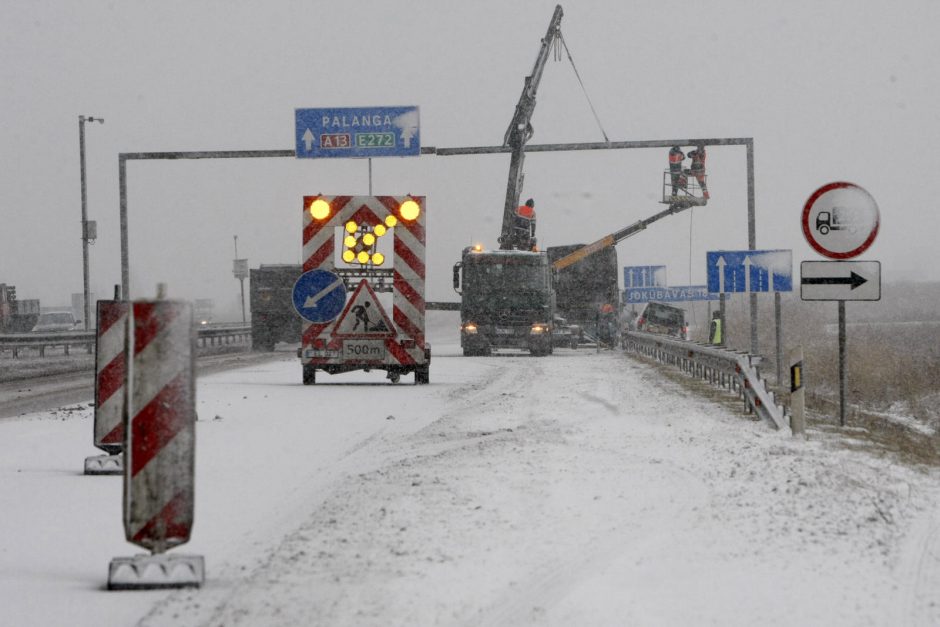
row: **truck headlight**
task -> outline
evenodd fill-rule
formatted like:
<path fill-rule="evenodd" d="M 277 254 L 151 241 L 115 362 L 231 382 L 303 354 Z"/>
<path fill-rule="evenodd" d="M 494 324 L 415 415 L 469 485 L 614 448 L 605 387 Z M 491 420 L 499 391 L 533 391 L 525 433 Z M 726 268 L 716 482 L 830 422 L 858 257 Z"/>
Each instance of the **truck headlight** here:
<path fill-rule="evenodd" d="M 545 325 L 539 324 L 533 324 L 531 328 L 530 333 L 535 334 L 540 334 L 544 333 L 547 329 Z"/>
<path fill-rule="evenodd" d="M 463 331 L 469 334 L 477 334 L 477 325 L 471 322 L 463 325 Z"/>

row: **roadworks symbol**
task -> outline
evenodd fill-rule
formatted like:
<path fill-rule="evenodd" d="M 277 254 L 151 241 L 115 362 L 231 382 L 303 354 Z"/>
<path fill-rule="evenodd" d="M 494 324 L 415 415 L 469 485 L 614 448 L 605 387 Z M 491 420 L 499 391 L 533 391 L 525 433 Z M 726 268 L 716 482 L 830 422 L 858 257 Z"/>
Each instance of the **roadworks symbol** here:
<path fill-rule="evenodd" d="M 337 322 L 333 332 L 333 337 L 394 337 L 393 325 L 368 282 L 364 278 L 358 285 Z"/>

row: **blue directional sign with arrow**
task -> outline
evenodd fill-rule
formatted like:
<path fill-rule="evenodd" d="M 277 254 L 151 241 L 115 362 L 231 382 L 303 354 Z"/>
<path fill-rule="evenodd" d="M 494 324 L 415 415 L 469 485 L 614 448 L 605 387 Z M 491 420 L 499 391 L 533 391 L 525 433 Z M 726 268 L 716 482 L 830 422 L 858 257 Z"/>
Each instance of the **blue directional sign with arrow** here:
<path fill-rule="evenodd" d="M 624 272 L 624 288 L 662 287 L 666 285 L 666 265 L 648 265 L 646 266 L 626 266 L 623 268 Z"/>
<path fill-rule="evenodd" d="M 346 303 L 346 285 L 342 278 L 335 273 L 320 269 L 314 269 L 301 275 L 295 283 L 292 294 L 293 305 L 298 314 L 306 320 L 315 323 L 325 323 L 333 320 L 339 315 Z"/>
<path fill-rule="evenodd" d="M 417 106 L 398 107 L 316 108 L 295 110 L 295 153 L 297 158 L 332 158 L 406 156 L 420 156 L 420 139 L 419 110 Z"/>
<path fill-rule="evenodd" d="M 792 250 L 746 250 L 744 251 L 711 251 L 706 254 L 708 292 L 719 293 L 746 292 L 792 292 Z"/>

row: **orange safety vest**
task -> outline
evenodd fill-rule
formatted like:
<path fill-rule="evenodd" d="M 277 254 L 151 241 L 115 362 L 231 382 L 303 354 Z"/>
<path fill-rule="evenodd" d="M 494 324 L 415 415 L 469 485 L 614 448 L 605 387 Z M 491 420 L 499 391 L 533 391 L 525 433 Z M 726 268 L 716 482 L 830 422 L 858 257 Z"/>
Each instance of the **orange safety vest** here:
<path fill-rule="evenodd" d="M 670 169 L 676 171 L 681 169 L 681 165 L 685 157 L 684 153 L 680 150 L 671 149 L 668 155 Z"/>
<path fill-rule="evenodd" d="M 535 213 L 534 208 L 527 205 L 520 205 L 517 209 L 517 215 L 524 218 L 531 219 L 535 218 Z"/>

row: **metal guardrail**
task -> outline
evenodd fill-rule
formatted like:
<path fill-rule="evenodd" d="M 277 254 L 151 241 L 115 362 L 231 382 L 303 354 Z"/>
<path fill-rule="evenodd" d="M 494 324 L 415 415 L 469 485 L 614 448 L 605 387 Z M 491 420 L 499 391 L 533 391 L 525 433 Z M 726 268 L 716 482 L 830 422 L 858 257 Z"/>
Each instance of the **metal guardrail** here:
<path fill-rule="evenodd" d="M 93 352 L 96 339 L 96 331 L 78 331 L 72 332 L 9 334 L 0 334 L 0 353 L 10 350 L 14 359 L 19 357 L 22 350 L 27 349 L 37 350 L 40 357 L 45 357 L 46 348 L 62 347 L 65 355 L 69 355 L 72 348 L 84 349 L 89 355 Z M 250 343 L 251 335 L 251 325 L 246 323 L 219 324 L 201 325 L 197 327 L 197 345 L 201 347 L 212 346 L 243 342 Z"/>
<path fill-rule="evenodd" d="M 760 358 L 749 354 L 653 334 L 637 332 L 627 332 L 622 335 L 622 344 L 624 349 L 677 368 L 693 377 L 707 381 L 712 384 L 735 392 L 743 399 L 747 410 L 754 413 L 775 429 L 789 429 L 789 422 L 785 408 L 777 404 L 773 392 L 768 390 L 758 368 Z"/>

